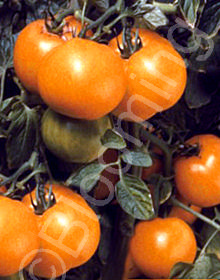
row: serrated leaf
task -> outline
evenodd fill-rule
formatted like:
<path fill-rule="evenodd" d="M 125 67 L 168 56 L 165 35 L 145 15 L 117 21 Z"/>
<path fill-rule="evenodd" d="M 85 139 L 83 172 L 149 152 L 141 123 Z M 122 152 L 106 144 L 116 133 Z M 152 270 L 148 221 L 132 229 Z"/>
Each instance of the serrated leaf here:
<path fill-rule="evenodd" d="M 219 274 L 220 272 L 220 262 L 215 255 L 207 254 L 202 254 L 195 262 L 195 263 L 192 270 L 191 270 L 183 276 L 186 277 L 188 279 L 210 279 L 210 275 L 217 274 Z"/>
<path fill-rule="evenodd" d="M 7 159 L 9 168 L 17 168 L 23 163 L 28 160 L 32 153 L 36 143 L 38 127 L 38 115 L 35 109 L 31 109 L 22 103 L 18 102 L 12 108 L 12 110 L 9 115 L 9 118 L 11 122 L 7 132 L 8 136 L 6 144 Z"/>
<path fill-rule="evenodd" d="M 79 170 L 75 172 L 67 179 L 66 184 L 68 186 L 76 186 L 81 188 L 86 192 L 87 192 L 91 191 L 94 186 L 95 186 L 99 179 L 102 171 L 106 168 L 106 165 L 105 165 L 98 163 L 95 162 L 88 165 L 79 169 Z"/>
<path fill-rule="evenodd" d="M 209 243 L 206 250 L 207 253 L 214 254 L 219 258 L 220 258 L 220 232 L 219 232 L 215 234 L 215 235 Z M 207 241 L 215 231 L 215 230 L 216 229 L 209 225 L 205 225 L 207 226 L 203 227 L 202 234 L 204 241 L 204 242 L 208 242 Z"/>
<path fill-rule="evenodd" d="M 116 149 L 122 149 L 126 147 L 126 143 L 122 136 L 118 132 L 113 129 L 108 129 L 102 137 L 101 139 L 101 143 L 105 146 L 109 148 Z"/>
<path fill-rule="evenodd" d="M 132 216 L 137 219 L 143 220 L 147 220 L 153 217 L 154 213 L 154 211 L 152 199 L 151 194 L 146 184 L 140 178 L 130 175 L 127 174 L 122 177 L 120 181 L 116 184 L 116 195 L 118 203 L 120 204 L 123 210 Z"/>
<path fill-rule="evenodd" d="M 153 29 L 155 29 L 159 27 L 167 25 L 168 21 L 167 17 L 165 15 L 160 9 L 159 7 L 154 7 L 152 11 L 148 12 L 147 13 L 143 15 L 143 17 L 145 24 Z"/>
<path fill-rule="evenodd" d="M 209 277 L 210 271 L 212 267 L 212 262 L 210 258 L 210 256 L 202 255 L 196 261 L 193 268 L 186 276 L 189 278 L 194 279 L 199 279 L 197 278 L 204 279 Z"/>
<path fill-rule="evenodd" d="M 192 28 L 194 28 L 197 20 L 198 13 L 199 7 L 200 9 L 201 0 L 179 0 L 179 6 L 182 13 L 186 21 Z"/>
<path fill-rule="evenodd" d="M 216 35 L 220 28 L 220 4 L 219 0 L 211 0 L 213 1 L 208 1 L 203 12 L 202 16 L 200 20 L 199 29 L 206 33 L 207 34 L 211 37 L 212 37 L 215 35 Z"/>
<path fill-rule="evenodd" d="M 143 150 L 139 149 L 139 150 L 132 151 L 128 150 L 125 151 L 122 156 L 123 161 L 127 163 L 132 165 L 146 167 L 150 167 L 152 164 L 152 159 L 150 155 L 150 154 Z"/>

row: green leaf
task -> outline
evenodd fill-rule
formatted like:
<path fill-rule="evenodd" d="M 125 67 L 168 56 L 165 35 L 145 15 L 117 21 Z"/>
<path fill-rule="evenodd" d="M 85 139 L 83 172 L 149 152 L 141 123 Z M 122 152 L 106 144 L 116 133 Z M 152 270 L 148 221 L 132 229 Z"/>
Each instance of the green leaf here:
<path fill-rule="evenodd" d="M 171 182 L 164 177 L 160 174 L 152 174 L 149 178 L 149 183 L 154 186 L 154 197 L 157 198 L 156 204 L 160 205 L 161 204 L 162 204 L 169 199 L 172 193 L 172 186 Z"/>
<path fill-rule="evenodd" d="M 185 276 L 186 277 L 190 279 L 208 279 L 210 275 L 216 272 L 218 272 L 219 274 L 220 268 L 220 263 L 216 256 L 214 255 L 208 255 L 202 254 L 196 261 L 192 270 L 188 272 Z"/>
<path fill-rule="evenodd" d="M 145 24 L 149 27 L 153 29 L 155 29 L 159 27 L 167 25 L 168 21 L 167 17 L 165 15 L 161 10 L 159 7 L 154 7 L 151 11 L 144 14 L 143 19 Z"/>
<path fill-rule="evenodd" d="M 123 210 L 132 216 L 137 219 L 143 220 L 147 220 L 153 217 L 154 213 L 154 211 L 152 199 L 151 194 L 146 184 L 139 178 L 132 175 L 125 174 L 121 179 L 116 185 L 116 195 L 117 199 Z"/>
<path fill-rule="evenodd" d="M 169 277 L 171 279 L 175 278 L 179 279 L 183 279 L 184 276 L 193 268 L 193 264 L 186 263 L 180 262 L 178 263 L 177 263 L 172 267 Z"/>
<path fill-rule="evenodd" d="M 207 248 L 206 251 L 207 253 L 214 254 L 219 258 L 220 258 L 220 232 L 219 232 L 215 234 L 215 235 L 209 243 Z M 209 225 L 205 225 L 202 230 L 202 232 L 201 234 L 204 240 L 204 243 L 208 241 L 211 236 L 215 232 L 215 228 Z"/>
<path fill-rule="evenodd" d="M 138 149 L 140 150 L 131 151 L 127 150 L 123 153 L 122 157 L 123 161 L 129 164 L 137 166 L 150 167 L 152 164 L 152 160 L 150 154 L 143 150 L 144 149 Z"/>
<path fill-rule="evenodd" d="M 94 186 L 95 186 L 99 179 L 102 171 L 106 168 L 107 165 L 104 165 L 96 162 L 88 165 L 79 169 L 79 170 L 75 172 L 67 179 L 66 184 L 68 186 L 76 186 L 81 188 L 86 192 L 87 192 L 91 191 Z"/>
<path fill-rule="evenodd" d="M 123 138 L 118 132 L 113 129 L 108 129 L 102 137 L 101 139 L 101 143 L 105 146 L 109 148 L 116 149 L 122 149 L 126 147 L 126 143 Z"/>
<path fill-rule="evenodd" d="M 18 102 L 13 105 L 12 110 L 9 115 L 9 118 L 11 122 L 7 132 L 8 136 L 6 144 L 7 158 L 9 168 L 18 168 L 23 163 L 30 158 L 36 143 L 37 138 L 38 126 L 38 119 L 39 117 L 37 112 L 35 109 L 31 109 L 24 104 L 19 102 Z"/>
<path fill-rule="evenodd" d="M 182 13 L 185 19 L 189 25 L 193 28 L 194 28 L 196 23 L 199 9 L 200 8 L 201 0 L 179 0 L 179 6 Z"/>

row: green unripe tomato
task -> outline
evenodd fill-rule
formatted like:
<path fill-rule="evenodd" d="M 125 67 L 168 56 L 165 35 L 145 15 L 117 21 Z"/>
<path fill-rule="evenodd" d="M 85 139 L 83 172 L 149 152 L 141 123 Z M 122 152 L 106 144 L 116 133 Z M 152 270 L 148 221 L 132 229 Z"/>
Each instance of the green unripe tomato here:
<path fill-rule="evenodd" d="M 42 124 L 41 128 L 42 136 L 44 142 L 46 146 L 53 154 L 67 162 L 80 163 L 85 163 L 90 162 L 96 159 L 104 153 L 107 148 L 102 145 L 100 139 L 104 134 L 106 130 L 112 128 L 109 116 L 105 116 L 97 120 L 89 121 L 80 119 L 76 119 L 64 116 L 57 113 L 50 109 L 47 109 L 44 114 L 42 118 Z"/>

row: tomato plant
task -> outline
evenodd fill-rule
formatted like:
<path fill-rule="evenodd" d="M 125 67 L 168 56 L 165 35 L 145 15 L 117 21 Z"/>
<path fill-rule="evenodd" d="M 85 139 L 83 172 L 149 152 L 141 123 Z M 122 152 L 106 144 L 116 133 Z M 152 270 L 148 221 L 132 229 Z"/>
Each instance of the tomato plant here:
<path fill-rule="evenodd" d="M 3 254 L 0 258 L 0 272 L 5 275 L 19 271 L 19 278 L 30 280 L 34 277 L 95 280 L 163 278 L 170 279 L 220 279 L 220 235 L 218 153 L 220 109 L 219 78 L 220 61 L 219 12 L 220 7 L 218 1 L 168 1 L 95 0 L 91 1 L 44 0 L 0 1 L 0 178 L 0 217 L 8 217 L 0 221 L 2 239 L 1 246 Z M 29 242 L 31 218 L 37 223 L 38 250 L 32 248 L 35 236 Z M 19 206 L 9 209 L 1 201 L 8 201 Z M 27 208 L 32 211 L 30 220 L 25 218 Z M 22 218 L 22 237 L 20 229 L 19 218 Z M 19 251 L 20 244 L 25 244 Z"/>

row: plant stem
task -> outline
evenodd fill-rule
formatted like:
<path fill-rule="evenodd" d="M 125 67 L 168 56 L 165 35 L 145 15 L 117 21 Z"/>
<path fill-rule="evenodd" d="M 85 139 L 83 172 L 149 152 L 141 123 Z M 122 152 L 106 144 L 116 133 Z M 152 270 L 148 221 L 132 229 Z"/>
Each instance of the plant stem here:
<path fill-rule="evenodd" d="M 194 215 L 198 218 L 202 220 L 208 224 L 215 228 L 219 231 L 220 231 L 220 225 L 214 221 L 210 219 L 202 214 L 195 211 L 179 201 L 173 197 L 171 197 L 170 200 L 174 206 L 177 206 L 182 208 L 190 213 Z"/>
<path fill-rule="evenodd" d="M 103 280 L 121 280 L 123 276 L 124 272 L 124 267 L 129 247 L 129 243 L 130 239 L 133 234 L 135 219 L 131 216 L 125 212 L 119 207 L 117 213 L 116 221 L 115 225 L 115 229 L 112 242 L 113 246 L 108 258 L 108 261 L 103 274 Z M 131 122 L 131 127 L 127 126 L 126 132 L 131 133 L 134 139 L 132 144 L 135 148 L 136 144 L 135 140 L 139 140 L 139 126 Z M 132 173 L 137 176 L 140 174 L 140 169 L 137 167 L 132 168 Z M 122 171 L 119 165 L 119 171 L 121 179 L 123 179 Z"/>
<path fill-rule="evenodd" d="M 149 140 L 154 144 L 160 148 L 163 152 L 165 157 L 165 168 L 164 172 L 166 177 L 170 177 L 172 173 L 172 150 L 168 147 L 167 143 L 160 139 L 156 136 L 146 130 L 141 129 L 141 138 L 145 138 L 145 140 Z"/>
<path fill-rule="evenodd" d="M 104 280 L 121 280 L 123 276 L 124 270 L 124 265 L 128 250 L 130 238 L 133 232 L 134 218 L 129 215 L 126 213 L 120 208 L 118 208 L 116 221 L 116 225 L 113 237 L 112 243 L 113 245 L 111 251 L 109 255 L 107 264 L 104 271 L 102 278 Z"/>
<path fill-rule="evenodd" d="M 0 106 L 1 108 L 2 104 L 4 93 L 4 87 L 5 81 L 6 71 L 5 69 L 2 73 L 1 78 L 1 84 L 0 99 Z"/>

